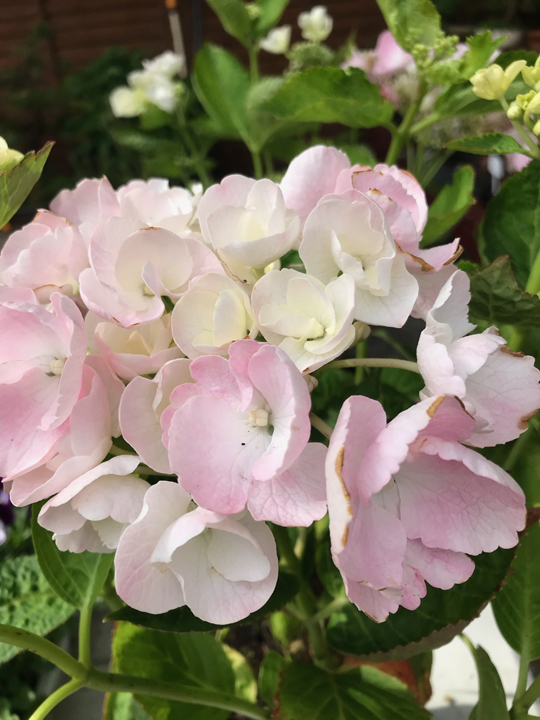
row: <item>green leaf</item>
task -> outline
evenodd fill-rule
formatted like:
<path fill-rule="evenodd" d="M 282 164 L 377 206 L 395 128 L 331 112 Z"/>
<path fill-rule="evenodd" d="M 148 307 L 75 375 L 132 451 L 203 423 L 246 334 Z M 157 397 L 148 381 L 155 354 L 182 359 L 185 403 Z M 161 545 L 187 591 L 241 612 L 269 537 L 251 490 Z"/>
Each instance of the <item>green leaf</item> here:
<path fill-rule="evenodd" d="M 372 150 L 369 146 L 361 144 L 356 145 L 342 144 L 335 144 L 334 146 L 346 153 L 352 165 L 358 164 L 373 167 L 377 164 L 377 159 Z"/>
<path fill-rule="evenodd" d="M 520 327 L 540 327 L 540 298 L 536 295 L 532 295 L 520 289 L 513 273 L 509 256 L 505 255 L 496 259 L 487 267 L 483 269 L 477 269 L 469 272 L 471 283 L 471 301 L 469 305 L 469 310 L 472 317 L 483 320 L 495 325 L 512 325 Z"/>
<path fill-rule="evenodd" d="M 220 643 L 208 634 L 193 633 L 181 635 L 150 630 L 136 627 L 127 623 L 118 623 L 113 642 L 113 662 L 116 672 L 152 679 L 173 682 L 179 686 L 188 686 L 234 694 L 235 678 L 231 665 Z M 154 697 L 134 695 L 138 701 L 154 720 L 224 720 L 230 715 L 227 711 L 173 701 L 167 701 Z"/>
<path fill-rule="evenodd" d="M 248 73 L 234 56 L 223 49 L 206 43 L 196 56 L 192 78 L 194 89 L 200 102 L 212 119 L 217 122 L 224 131 L 234 137 L 239 137 L 245 140 L 249 137 L 248 121 L 245 106 L 250 83 Z"/>
<path fill-rule="evenodd" d="M 499 675 L 497 670 L 486 651 L 480 646 L 471 649 L 477 669 L 479 682 L 479 699 L 470 716 L 470 720 L 510 720 L 510 715 L 507 708 L 506 697 L 504 689 Z"/>
<path fill-rule="evenodd" d="M 156 136 L 133 128 L 125 127 L 116 127 L 111 130 L 111 135 L 116 142 L 126 147 L 142 154 L 148 154 L 153 155 L 157 153 L 182 155 L 182 147 L 175 141 L 157 137 Z"/>
<path fill-rule="evenodd" d="M 280 720 L 355 720 L 429 720 L 431 714 L 417 704 L 412 695 L 403 683 L 373 667 L 367 666 L 358 667 L 346 672 L 330 673 L 313 665 L 294 663 L 284 665 L 278 699 Z"/>
<path fill-rule="evenodd" d="M 242 653 L 228 645 L 224 643 L 221 645 L 232 667 L 235 679 L 235 695 L 248 701 L 253 703 L 257 703 L 257 685 L 252 668 Z"/>
<path fill-rule="evenodd" d="M 140 612 L 127 606 L 108 615 L 104 620 L 111 621 L 126 621 L 142 627 L 177 633 L 201 632 L 214 631 L 223 627 L 229 627 L 245 623 L 279 609 L 292 600 L 299 590 L 299 584 L 297 578 L 290 573 L 280 572 L 277 584 L 273 594 L 264 606 L 243 620 L 231 625 L 220 625 L 209 623 L 196 617 L 186 606 L 157 615 Z"/>
<path fill-rule="evenodd" d="M 251 43 L 252 29 L 252 22 L 245 4 L 242 0 L 207 0 L 208 4 L 218 16 L 225 31 L 234 37 L 246 47 L 250 47 Z"/>
<path fill-rule="evenodd" d="M 357 68 L 350 68 L 346 71 L 336 67 L 314 67 L 302 72 L 293 74 L 287 78 L 272 97 L 268 99 L 264 106 L 268 111 L 281 118 L 294 121 L 337 123 L 356 128 L 383 125 L 391 119 L 394 107 L 387 101 L 382 99 L 378 87 L 367 80 L 364 72 Z"/>
<path fill-rule="evenodd" d="M 63 623 L 73 614 L 73 607 L 65 602 L 54 593 L 41 571 L 35 555 L 26 555 L 4 560 L 0 566 L 0 622 L 44 636 Z M 5 662 L 19 653 L 21 649 L 0 642 L 0 663 Z"/>
<path fill-rule="evenodd" d="M 428 220 L 423 233 L 422 248 L 432 244 L 445 233 L 451 229 L 465 214 L 475 201 L 473 196 L 474 182 L 474 172 L 471 166 L 465 165 L 454 172 L 451 184 L 445 185 L 429 208 L 428 213 Z"/>
<path fill-rule="evenodd" d="M 514 550 L 500 549 L 492 553 L 484 553 L 474 558 L 476 569 L 469 580 L 446 591 L 428 586 L 428 591 L 417 610 L 411 611 L 401 607 L 383 623 L 377 624 L 351 604 L 329 618 L 328 639 L 331 645 L 342 652 L 366 658 L 375 662 L 393 659 L 405 659 L 425 650 L 439 647 L 447 643 L 465 628 L 477 615 L 498 589 L 508 571 L 513 556 Z"/>
<path fill-rule="evenodd" d="M 452 85 L 442 92 L 434 103 L 434 111 L 441 119 L 466 116 L 476 114 L 501 113 L 501 104 L 495 100 L 487 100 L 477 97 L 474 93 L 470 81 Z M 526 92 L 530 89 L 518 78 L 512 82 L 506 94 L 507 102 L 514 100 L 518 94 Z"/>
<path fill-rule="evenodd" d="M 276 25 L 280 19 L 285 9 L 289 3 L 289 0 L 256 0 L 256 7 L 259 9 L 260 13 L 255 22 L 255 27 L 258 38 L 266 35 L 270 29 Z"/>
<path fill-rule="evenodd" d="M 263 700 L 270 708 L 274 708 L 274 699 L 278 689 L 281 670 L 285 662 L 284 657 L 272 650 L 269 650 L 264 657 L 259 670 L 258 682 L 259 692 Z"/>
<path fill-rule="evenodd" d="M 492 603 L 495 617 L 499 628 L 505 639 L 512 648 L 530 661 L 540 658 L 540 574 L 539 569 L 540 547 L 540 525 L 537 521 L 521 538 L 515 559 L 512 565 L 512 571 L 504 587 Z"/>
<path fill-rule="evenodd" d="M 142 707 L 134 698 L 132 694 L 127 692 L 106 693 L 103 712 L 103 720 L 152 720 Z"/>
<path fill-rule="evenodd" d="M 433 45 L 441 31 L 441 19 L 435 5 L 429 0 L 376 0 L 390 31 L 400 46 L 406 50 L 411 51 L 417 43 L 429 46 Z"/>
<path fill-rule="evenodd" d="M 462 59 L 462 64 L 461 74 L 463 78 L 468 79 L 479 69 L 485 67 L 492 55 L 505 40 L 505 35 L 494 40 L 489 29 L 485 31 L 469 37 L 466 41 L 468 48 Z"/>
<path fill-rule="evenodd" d="M 37 153 L 33 152 L 28 153 L 21 162 L 10 170 L 0 173 L 0 229 L 10 220 L 24 202 L 39 179 L 54 142 L 48 142 Z"/>
<path fill-rule="evenodd" d="M 506 180 L 497 195 L 490 200 L 487 206 L 482 231 L 484 242 L 483 250 L 490 262 L 504 254 L 509 254 L 518 283 L 522 287 L 526 287 L 530 271 L 540 249 L 540 160 L 533 160 L 525 169 Z"/>
<path fill-rule="evenodd" d="M 481 136 L 473 137 L 467 137 L 448 142 L 445 147 L 452 150 L 482 155 L 517 153 L 524 153 L 524 148 L 511 136 L 498 133 L 489 133 Z"/>
<path fill-rule="evenodd" d="M 332 598 L 345 597 L 345 590 L 343 580 L 339 571 L 333 561 L 330 548 L 329 536 L 326 536 L 325 540 L 318 544 L 316 552 L 316 568 L 317 574 L 325 589 Z"/>
<path fill-rule="evenodd" d="M 157 106 L 153 104 L 150 104 L 142 115 L 141 115 L 139 120 L 141 129 L 146 130 L 155 130 L 171 124 L 172 115 Z"/>
<path fill-rule="evenodd" d="M 81 553 L 63 552 L 59 550 L 52 538 L 52 534 L 38 524 L 37 519 L 41 506 L 37 503 L 32 506 L 32 536 L 37 558 L 42 571 L 50 585 L 60 598 L 78 608 L 91 607 L 99 594 L 111 567 L 113 562 L 114 554 L 101 554 L 86 552 Z"/>

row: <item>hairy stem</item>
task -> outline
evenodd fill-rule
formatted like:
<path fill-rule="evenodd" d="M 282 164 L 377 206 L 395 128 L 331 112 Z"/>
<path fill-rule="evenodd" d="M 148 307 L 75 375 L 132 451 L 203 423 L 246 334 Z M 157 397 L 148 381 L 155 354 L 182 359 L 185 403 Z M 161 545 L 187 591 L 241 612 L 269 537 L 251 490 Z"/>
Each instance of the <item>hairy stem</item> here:
<path fill-rule="evenodd" d="M 51 662 L 69 676 L 76 679 L 85 679 L 89 670 L 69 654 L 48 640 L 25 630 L 8 625 L 0 624 L 0 636 L 1 642 L 15 646 L 34 653 Z"/>
<path fill-rule="evenodd" d="M 84 681 L 77 679 L 71 679 L 70 681 L 60 687 L 45 700 L 39 706 L 30 717 L 29 720 L 42 720 L 47 717 L 52 710 L 63 700 L 84 686 Z"/>
<path fill-rule="evenodd" d="M 417 362 L 394 358 L 350 358 L 352 359 L 336 360 L 331 362 L 324 366 L 317 372 L 321 372 L 328 369 L 339 368 L 350 368 L 362 366 L 364 367 L 385 368 L 383 367 L 403 369 L 420 374 Z"/>
<path fill-rule="evenodd" d="M 310 419 L 312 426 L 316 428 L 323 436 L 329 439 L 331 438 L 333 430 L 328 424 L 316 415 L 314 413 L 310 413 Z"/>
<path fill-rule="evenodd" d="M 393 165 L 398 161 L 401 150 L 404 145 L 409 139 L 412 126 L 427 90 L 427 86 L 425 81 L 421 81 L 419 86 L 417 98 L 407 111 L 397 131 L 393 136 L 387 155 L 385 162 L 388 165 Z"/>
<path fill-rule="evenodd" d="M 91 628 L 92 612 L 92 605 L 83 607 L 80 611 L 78 644 L 79 652 L 78 658 L 80 663 L 89 668 L 91 667 Z"/>

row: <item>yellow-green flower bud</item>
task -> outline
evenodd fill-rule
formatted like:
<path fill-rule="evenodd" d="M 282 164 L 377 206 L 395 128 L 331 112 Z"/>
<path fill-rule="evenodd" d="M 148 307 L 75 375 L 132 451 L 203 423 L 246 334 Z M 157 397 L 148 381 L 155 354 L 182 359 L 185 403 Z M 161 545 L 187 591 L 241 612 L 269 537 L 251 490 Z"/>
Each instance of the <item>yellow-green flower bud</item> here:
<path fill-rule="evenodd" d="M 253 2 L 249 3 L 246 3 L 245 7 L 248 13 L 250 20 L 255 21 L 259 18 L 263 10 Z"/>
<path fill-rule="evenodd" d="M 540 54 L 533 67 L 527 66 L 522 69 L 522 76 L 525 83 L 534 89 L 539 89 L 535 87 L 540 81 Z"/>
<path fill-rule="evenodd" d="M 523 116 L 523 110 L 517 102 L 513 101 L 510 105 L 508 110 L 507 115 L 510 120 L 521 120 Z"/>
<path fill-rule="evenodd" d="M 8 171 L 20 163 L 24 157 L 23 153 L 13 149 L 10 149 L 3 137 L 0 137 L 0 172 Z"/>
<path fill-rule="evenodd" d="M 540 121 L 539 119 L 533 127 L 533 132 L 536 136 L 540 136 Z"/>
<path fill-rule="evenodd" d="M 512 82 L 526 65 L 526 61 L 522 60 L 517 60 L 510 64 L 505 70 L 497 64 L 479 70 L 470 78 L 473 88 L 473 92 L 479 97 L 489 100 L 497 100 L 503 98 L 509 87 Z"/>
<path fill-rule="evenodd" d="M 535 96 L 535 92 L 532 90 L 525 94 L 521 94 L 517 95 L 516 100 L 517 105 L 523 110 L 526 110 L 528 105 Z"/>
<path fill-rule="evenodd" d="M 536 114 L 540 114 L 540 93 L 535 93 L 532 91 L 534 96 L 529 102 L 526 109 L 526 113 Z"/>

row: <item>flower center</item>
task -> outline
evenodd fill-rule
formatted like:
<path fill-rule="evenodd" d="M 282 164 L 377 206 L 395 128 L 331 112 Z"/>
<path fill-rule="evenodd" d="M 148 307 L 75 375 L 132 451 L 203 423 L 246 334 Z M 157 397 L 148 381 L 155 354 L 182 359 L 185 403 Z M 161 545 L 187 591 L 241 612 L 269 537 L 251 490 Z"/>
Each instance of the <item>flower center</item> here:
<path fill-rule="evenodd" d="M 67 358 L 55 358 L 50 362 L 49 373 L 56 376 L 61 375 L 66 362 Z"/>
<path fill-rule="evenodd" d="M 259 408 L 259 409 L 251 411 L 249 417 L 249 423 L 255 426 L 260 427 L 268 427 L 269 423 L 269 415 L 268 411 L 263 408 Z"/>

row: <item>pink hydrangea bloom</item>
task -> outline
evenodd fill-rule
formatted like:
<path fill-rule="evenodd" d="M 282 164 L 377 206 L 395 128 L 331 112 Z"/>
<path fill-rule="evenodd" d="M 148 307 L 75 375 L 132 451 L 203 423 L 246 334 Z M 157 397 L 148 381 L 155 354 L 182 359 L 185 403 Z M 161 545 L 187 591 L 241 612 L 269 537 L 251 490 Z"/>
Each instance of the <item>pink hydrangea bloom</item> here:
<path fill-rule="evenodd" d="M 123 435 L 149 467 L 161 473 L 172 473 L 166 448 L 162 440 L 161 416 L 170 403 L 170 395 L 177 386 L 192 382 L 190 371 L 190 359 L 176 359 L 168 362 L 160 369 L 152 380 L 144 377 L 135 377 L 125 389 L 120 406 L 120 423 Z"/>
<path fill-rule="evenodd" d="M 146 492 L 142 514 L 121 536 L 115 558 L 116 588 L 121 598 L 130 606 L 145 612 L 156 614 L 187 605 L 198 618 L 217 624 L 227 624 L 241 620 L 264 605 L 271 595 L 277 582 L 278 566 L 275 544 L 271 531 L 264 523 L 255 521 L 245 512 L 232 517 L 198 508 L 190 511 L 191 498 L 177 483 L 160 481 Z"/>
<path fill-rule="evenodd" d="M 470 301 L 470 280 L 464 271 L 456 271 L 443 287 L 426 319 L 426 329 L 422 332 L 417 349 L 418 364 L 426 385 L 420 397 L 428 397 L 444 393 L 454 395 L 462 400 L 467 410 L 475 418 L 475 426 L 467 442 L 478 447 L 485 447 L 507 442 L 516 438 L 527 429 L 527 421 L 540 407 L 540 371 L 534 367 L 534 358 L 510 351 L 496 329 L 492 327 L 479 334 L 468 335 L 476 327 L 468 322 L 468 305 Z"/>
<path fill-rule="evenodd" d="M 153 321 L 162 316 L 165 309 L 162 296 L 176 300 L 186 291 L 191 280 L 207 272 L 224 273 L 223 268 L 214 253 L 197 240 L 187 236 L 181 238 L 168 230 L 157 228 L 142 228 L 139 220 L 132 218 L 112 218 L 95 229 L 90 245 L 90 258 L 91 266 L 80 275 L 80 293 L 87 306 L 98 315 L 123 327 L 131 327 L 140 323 Z"/>
<path fill-rule="evenodd" d="M 57 293 L 51 294 L 51 312 L 40 305 L 32 290 L 4 288 L 0 289 L 0 332 L 2 339 L 0 350 L 0 399 L 2 428 L 0 434 L 0 476 L 8 480 L 37 466 L 50 454 L 55 444 L 65 432 L 63 425 L 70 415 L 80 395 L 86 350 L 86 335 L 82 316 L 75 303 L 64 295 Z"/>
<path fill-rule="evenodd" d="M 112 446 L 112 436 L 118 436 L 120 432 L 118 425 L 118 407 L 124 386 L 111 372 L 102 358 L 89 356 L 83 369 L 82 384 L 79 397 L 69 417 L 61 427 L 62 433 L 45 458 L 36 466 L 4 482 L 14 505 L 21 506 L 47 498 L 63 490 L 76 479 L 98 465 L 106 456 Z"/>
<path fill-rule="evenodd" d="M 441 396 L 424 400 L 398 416 L 387 425 L 384 409 L 376 400 L 354 395 L 344 403 L 331 439 L 326 462 L 327 485 L 333 558 L 343 577 L 349 598 L 375 621 L 381 622 L 401 605 L 415 610 L 426 593 L 426 583 L 444 590 L 464 581 L 473 573 L 474 564 L 468 556 L 515 546 L 518 541 L 517 533 L 525 527 L 525 499 L 522 490 L 505 471 L 461 443 L 469 438 L 475 422 L 455 398 Z"/>
<path fill-rule="evenodd" d="M 296 245 L 299 238 L 300 222 L 294 209 L 286 205 L 280 186 L 267 179 L 257 181 L 240 175 L 230 175 L 219 184 L 213 185 L 205 192 L 198 205 L 197 215 L 204 240 L 212 247 L 234 275 L 243 281 L 253 283 L 262 273 L 265 267 L 277 260 Z"/>
<path fill-rule="evenodd" d="M 86 243 L 88 245 L 93 234 L 98 224 L 111 217 L 119 215 L 119 204 L 115 191 L 106 177 L 99 179 L 82 179 L 73 190 L 64 189 L 54 198 L 50 205 L 51 211 L 57 215 L 66 218 L 70 223 L 78 228 Z"/>
<path fill-rule="evenodd" d="M 325 514 L 324 482 L 321 462 L 325 452 L 324 445 L 308 444 L 310 433 L 309 414 L 311 403 L 308 387 L 300 372 L 284 352 L 274 346 L 241 339 L 230 346 L 230 361 L 216 356 L 203 356 L 192 361 L 190 370 L 195 383 L 178 386 L 171 395 L 171 404 L 162 415 L 162 424 L 172 470 L 178 474 L 182 487 L 193 495 L 195 501 L 209 510 L 228 514 L 238 512 L 247 507 L 256 519 L 266 519 L 283 524 L 309 524 Z"/>
<path fill-rule="evenodd" d="M 145 494 L 149 487 L 149 483 L 132 474 L 136 469 L 140 461 L 137 456 L 126 455 L 115 457 L 82 474 L 46 503 L 39 513 L 38 521 L 41 526 L 53 532 L 53 538 L 60 550 L 79 553 L 86 551 L 101 553 L 113 552 L 117 548 L 122 532 L 139 517 L 142 508 Z"/>
<path fill-rule="evenodd" d="M 121 378 L 128 381 L 140 375 L 155 374 L 165 363 L 183 356 L 182 351 L 172 343 L 171 314 L 166 314 L 156 320 L 131 328 L 123 328 L 113 323 L 105 321 L 94 313 L 88 312 L 85 318 L 89 347 L 91 352 L 102 356 L 114 372 Z"/>
<path fill-rule="evenodd" d="M 79 275 L 89 265 L 88 252 L 83 239 L 78 230 L 64 219 L 46 211 L 39 211 L 33 221 L 10 235 L 0 254 L 0 283 L 9 287 L 21 287 L 33 290 L 41 303 L 48 303 L 52 292 L 60 292 L 70 296 L 77 295 L 79 290 Z"/>

